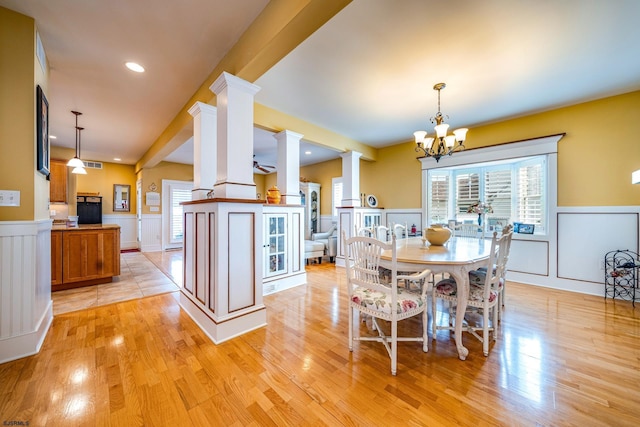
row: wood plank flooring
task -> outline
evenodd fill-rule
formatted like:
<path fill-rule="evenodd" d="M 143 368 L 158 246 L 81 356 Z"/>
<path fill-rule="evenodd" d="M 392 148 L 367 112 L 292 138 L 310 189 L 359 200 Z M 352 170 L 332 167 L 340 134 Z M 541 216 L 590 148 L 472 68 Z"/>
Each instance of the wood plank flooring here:
<path fill-rule="evenodd" d="M 399 343 L 398 376 L 390 376 L 387 352 L 379 343 L 361 342 L 348 352 L 344 270 L 325 263 L 308 267 L 309 284 L 265 297 L 269 326 L 215 346 L 178 306 L 175 292 L 57 315 L 38 355 L 0 365 L 0 422 L 28 421 L 30 426 L 98 425 L 103 426 L 290 426 L 309 425 L 345 426 L 446 425 L 481 426 L 640 426 L 640 308 L 634 309 L 630 303 L 512 283 L 508 283 L 507 304 L 500 334 L 488 357 L 483 356 L 480 342 L 465 334 L 464 340 L 471 353 L 466 361 L 458 360 L 452 334 L 442 330 L 424 354 L 419 343 Z M 420 323 L 411 321 L 405 328 L 418 329 Z M 370 333 L 364 323 L 358 322 L 362 334 Z"/>

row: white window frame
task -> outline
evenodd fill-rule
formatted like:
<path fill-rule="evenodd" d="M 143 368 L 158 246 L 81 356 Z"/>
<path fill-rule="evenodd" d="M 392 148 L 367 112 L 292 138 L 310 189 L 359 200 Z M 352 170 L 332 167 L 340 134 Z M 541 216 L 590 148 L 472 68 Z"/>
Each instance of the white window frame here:
<path fill-rule="evenodd" d="M 452 155 L 441 158 L 439 162 L 435 162 L 433 158 L 423 158 L 419 159 L 422 165 L 422 214 L 429 222 L 427 193 L 428 183 L 428 172 L 435 169 L 468 165 L 482 163 L 541 155 L 547 155 L 547 165 L 545 181 L 547 185 L 546 208 L 545 215 L 548 219 L 544 236 L 555 236 L 557 231 L 557 144 L 565 134 L 557 134 L 528 140 L 457 152 Z M 525 235 L 519 235 L 526 240 L 531 238 Z"/>
<path fill-rule="evenodd" d="M 171 195 L 173 190 L 176 189 L 192 191 L 193 189 L 193 181 L 162 180 L 162 249 L 164 250 L 182 248 L 184 239 L 178 240 L 171 238 L 172 209 L 172 200 Z"/>

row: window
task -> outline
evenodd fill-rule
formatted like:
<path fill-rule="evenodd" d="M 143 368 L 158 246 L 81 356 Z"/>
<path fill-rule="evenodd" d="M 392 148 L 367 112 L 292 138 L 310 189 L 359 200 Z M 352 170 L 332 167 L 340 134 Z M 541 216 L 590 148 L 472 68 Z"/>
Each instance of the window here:
<path fill-rule="evenodd" d="M 162 250 L 182 247 L 183 241 L 183 208 L 181 202 L 191 201 L 192 195 L 193 183 L 185 181 L 166 180 L 162 180 L 162 211 L 161 215 L 162 227 Z"/>
<path fill-rule="evenodd" d="M 170 195 L 170 204 L 171 208 L 170 213 L 170 243 L 181 243 L 183 240 L 183 208 L 181 202 L 191 201 L 191 188 L 187 189 L 176 186 L 171 186 Z"/>
<path fill-rule="evenodd" d="M 337 210 L 336 208 L 341 206 L 343 195 L 343 184 L 342 177 L 338 177 L 336 178 L 332 178 L 332 216 L 337 219 Z"/>
<path fill-rule="evenodd" d="M 491 206 L 493 212 L 485 215 L 485 220 L 491 222 L 492 218 L 497 223 L 507 223 L 520 222 L 535 225 L 536 234 L 543 233 L 548 229 L 547 223 L 546 188 L 547 160 L 545 155 L 530 157 L 427 170 L 427 213 L 430 223 L 441 223 L 453 220 L 460 222 L 472 222 L 478 219 L 477 214 L 467 212 L 472 204 L 482 201 Z"/>

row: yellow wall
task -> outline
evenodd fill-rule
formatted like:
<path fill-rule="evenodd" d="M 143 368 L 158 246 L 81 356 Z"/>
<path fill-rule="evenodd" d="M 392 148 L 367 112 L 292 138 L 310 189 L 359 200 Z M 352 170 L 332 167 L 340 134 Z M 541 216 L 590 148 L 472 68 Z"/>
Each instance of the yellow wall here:
<path fill-rule="evenodd" d="M 143 168 L 140 175 L 142 180 L 142 214 L 161 214 L 162 210 L 162 205 L 157 212 L 151 212 L 150 207 L 145 204 L 145 193 L 151 191 L 149 187 L 154 183 L 156 188 L 155 192 L 159 192 L 162 201 L 162 180 L 193 181 L 193 166 L 184 164 L 163 161 L 153 168 Z"/>
<path fill-rule="evenodd" d="M 125 214 L 128 212 L 113 212 L 113 206 L 114 184 L 130 185 L 131 191 L 130 209 L 129 214 L 135 214 L 137 206 L 135 197 L 136 187 L 134 169 L 134 165 L 125 165 L 107 162 L 103 162 L 103 169 L 98 169 L 86 168 L 87 175 L 75 175 L 77 180 L 77 193 L 89 192 L 92 193 L 98 192 L 102 197 L 102 210 L 103 214 Z"/>
<path fill-rule="evenodd" d="M 134 172 L 134 165 L 126 165 L 115 163 L 103 162 L 103 169 L 98 169 L 86 168 L 87 174 L 83 175 L 68 173 L 68 194 L 67 199 L 69 203 L 69 215 L 75 214 L 75 199 L 76 193 L 98 193 L 102 198 L 102 210 L 103 214 L 128 214 L 121 211 L 113 212 L 113 184 L 131 185 L 131 192 L 130 209 L 129 214 L 135 214 L 136 210 L 136 176 Z M 51 157 L 57 159 L 64 160 L 68 160 L 74 156 L 75 152 L 73 149 L 61 147 L 51 147 Z"/>
<path fill-rule="evenodd" d="M 46 202 L 49 189 L 45 176 L 36 171 L 36 121 L 36 85 L 40 84 L 47 94 L 46 75 L 40 72 L 36 75 L 39 64 L 35 56 L 35 35 L 36 29 L 34 19 L 0 7 L 0 83 L 0 189 L 20 191 L 20 207 L 0 207 L 0 221 L 43 219 L 48 217 Z M 44 197 L 37 207 L 36 203 L 37 197 Z"/>
<path fill-rule="evenodd" d="M 558 206 L 623 206 L 640 205 L 640 185 L 631 185 L 631 172 L 640 168 L 640 90 L 618 96 L 606 98 L 529 116 L 471 129 L 468 136 L 468 148 L 483 146 L 565 132 L 566 136 L 561 139 L 558 146 Z"/>
<path fill-rule="evenodd" d="M 640 185 L 631 185 L 631 172 L 640 168 L 640 91 L 634 92 L 470 129 L 465 146 L 470 149 L 561 133 L 567 133 L 558 144 L 558 206 L 631 206 L 640 205 Z M 361 192 L 377 196 L 381 208 L 421 208 L 421 166 L 412 142 L 379 149 L 377 162 L 360 161 Z M 341 176 L 341 160 L 334 160 L 304 168 L 300 175 L 322 184 L 321 215 L 330 215 L 331 198 L 330 191 L 331 177 Z M 605 136 L 605 125 L 609 135 Z"/>

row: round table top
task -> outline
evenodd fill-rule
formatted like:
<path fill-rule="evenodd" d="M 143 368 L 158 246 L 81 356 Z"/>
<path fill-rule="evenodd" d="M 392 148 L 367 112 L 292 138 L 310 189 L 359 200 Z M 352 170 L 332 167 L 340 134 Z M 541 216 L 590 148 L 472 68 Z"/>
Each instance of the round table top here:
<path fill-rule="evenodd" d="M 410 238 L 397 240 L 397 262 L 425 264 L 466 264 L 489 258 L 490 253 L 491 241 L 479 238 L 457 237 L 453 237 L 442 246 L 430 245 L 428 242 L 424 243 L 421 237 Z M 381 258 L 387 260 L 391 260 L 391 250 L 383 251 Z"/>

